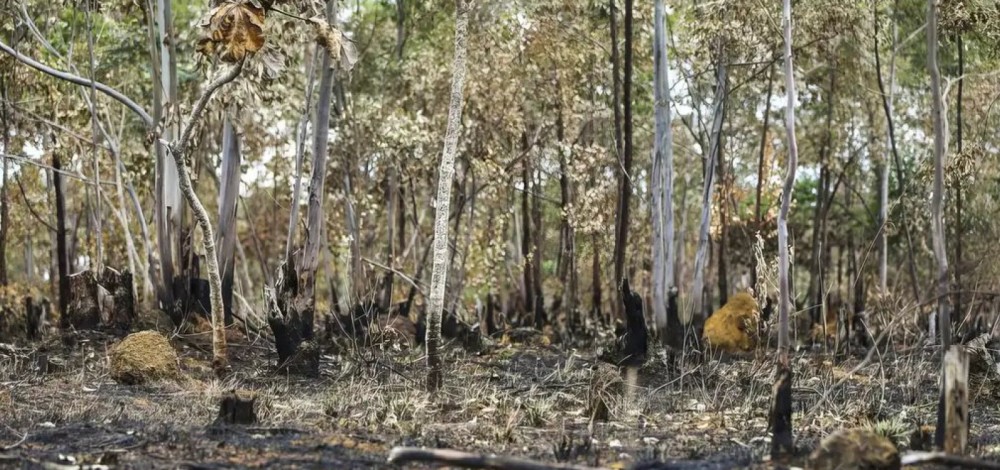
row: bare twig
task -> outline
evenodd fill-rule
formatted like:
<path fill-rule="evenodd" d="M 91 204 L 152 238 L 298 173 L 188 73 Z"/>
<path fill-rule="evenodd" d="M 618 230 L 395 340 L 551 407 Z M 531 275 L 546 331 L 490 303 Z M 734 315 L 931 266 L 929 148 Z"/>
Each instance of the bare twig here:
<path fill-rule="evenodd" d="M 21 439 L 14 443 L 10 445 L 4 446 L 0 446 L 0 451 L 9 451 L 14 449 L 18 447 L 26 441 L 28 437 L 28 433 L 26 431 L 21 438 Z M 6 426 L 10 431 L 14 430 L 8 426 Z"/>
<path fill-rule="evenodd" d="M 425 294 L 418 284 L 414 280 L 398 270 L 395 269 L 383 264 L 366 257 L 363 257 L 362 260 L 371 265 L 390 272 L 399 277 L 415 288 L 421 295 L 425 295 Z"/>
<path fill-rule="evenodd" d="M 587 467 L 568 464 L 553 464 L 493 455 L 474 454 L 448 449 L 426 449 L 403 447 L 395 447 L 390 452 L 388 462 L 397 464 L 411 462 L 436 462 L 468 468 L 509 470 L 596 470 L 596 467 Z"/>

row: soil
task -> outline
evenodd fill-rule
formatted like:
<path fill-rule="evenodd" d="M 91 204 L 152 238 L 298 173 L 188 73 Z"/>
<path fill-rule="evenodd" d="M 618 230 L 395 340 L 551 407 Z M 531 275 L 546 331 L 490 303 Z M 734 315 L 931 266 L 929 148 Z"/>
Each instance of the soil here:
<path fill-rule="evenodd" d="M 772 468 L 789 464 L 798 466 L 823 437 L 841 428 L 866 427 L 888 436 L 903 450 L 918 446 L 914 434 L 923 426 L 935 424 L 938 364 L 933 348 L 888 347 L 872 355 L 838 360 L 819 351 L 800 352 L 793 361 L 794 437 L 801 454 L 780 465 L 769 461 L 768 412 L 774 369 L 767 352 L 719 360 L 684 357 L 679 376 L 669 377 L 662 350 L 652 348 L 635 386 L 610 401 L 607 421 L 593 421 L 588 413 L 592 381 L 599 380 L 597 353 L 548 345 L 494 344 L 478 354 L 450 345 L 445 388 L 432 396 L 423 391 L 421 351 L 391 343 L 322 355 L 319 379 L 299 378 L 275 373 L 276 356 L 269 341 L 231 332 L 230 353 L 233 366 L 227 378 L 218 380 L 210 370 L 209 335 L 178 335 L 163 330 L 180 357 L 181 378 L 142 385 L 119 385 L 110 376 L 108 352 L 118 339 L 97 334 L 78 336 L 69 346 L 56 337 L 32 344 L 0 345 L 0 468 L 49 468 L 53 465 L 101 464 L 116 468 L 400 468 L 385 461 L 393 446 L 424 446 L 616 468 L 657 460 L 674 462 L 669 468 Z M 976 376 L 972 382 L 971 456 L 1000 459 L 1000 389 L 992 378 Z M 220 398 L 235 389 L 256 395 L 258 425 L 215 427 Z M 408 465 L 404 468 L 432 468 L 425 465 Z"/>

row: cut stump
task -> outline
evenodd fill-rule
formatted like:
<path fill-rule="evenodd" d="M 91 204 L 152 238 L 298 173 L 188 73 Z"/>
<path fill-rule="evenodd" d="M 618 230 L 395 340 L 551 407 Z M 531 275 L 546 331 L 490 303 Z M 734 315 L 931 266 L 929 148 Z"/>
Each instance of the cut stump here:
<path fill-rule="evenodd" d="M 936 443 L 945 453 L 960 455 L 964 454 L 968 443 L 969 422 L 968 383 L 969 357 L 964 347 L 959 345 L 952 345 L 945 355 L 943 362 L 941 400 L 939 404 L 938 427 L 936 435 Z"/>
<path fill-rule="evenodd" d="M 222 397 L 218 414 L 214 424 L 217 425 L 253 425 L 258 423 L 258 419 L 255 412 L 256 396 L 248 392 L 243 392 L 234 390 L 227 393 Z"/>

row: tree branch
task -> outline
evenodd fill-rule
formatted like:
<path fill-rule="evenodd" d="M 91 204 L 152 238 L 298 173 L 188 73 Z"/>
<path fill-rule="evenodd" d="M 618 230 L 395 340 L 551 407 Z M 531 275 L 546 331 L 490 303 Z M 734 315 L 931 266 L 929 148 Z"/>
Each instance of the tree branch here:
<path fill-rule="evenodd" d="M 186 147 L 195 126 L 200 120 L 213 94 L 224 85 L 232 81 L 241 73 L 245 60 L 245 58 L 233 66 L 228 72 L 214 80 L 201 95 L 193 108 L 181 135 L 179 140 L 170 144 L 172 153 L 176 156 L 183 156 L 187 158 L 186 151 Z"/>
<path fill-rule="evenodd" d="M 146 110 L 125 95 L 110 87 L 102 83 L 94 81 L 66 72 L 55 69 L 46 65 L 18 52 L 0 40 L 0 50 L 10 55 L 19 61 L 45 74 L 82 86 L 92 86 L 103 93 L 118 101 L 136 113 L 147 127 L 151 129 L 155 127 L 155 122 Z"/>

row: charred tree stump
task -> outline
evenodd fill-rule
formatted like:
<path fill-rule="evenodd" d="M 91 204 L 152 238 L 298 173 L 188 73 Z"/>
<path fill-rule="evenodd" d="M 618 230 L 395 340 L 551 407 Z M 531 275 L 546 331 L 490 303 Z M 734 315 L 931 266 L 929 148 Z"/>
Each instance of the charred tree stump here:
<path fill-rule="evenodd" d="M 120 272 L 106 266 L 98 283 L 99 303 L 106 319 L 103 325 L 118 334 L 127 334 L 131 329 L 132 324 L 136 317 L 132 274 L 127 270 Z M 106 292 L 102 297 L 102 292 Z"/>
<path fill-rule="evenodd" d="M 619 365 L 636 368 L 644 364 L 647 358 L 648 350 L 648 332 L 643 313 L 642 299 L 640 295 L 632 291 L 627 278 L 622 281 L 621 293 L 624 305 L 626 324 L 626 332 L 619 340 L 622 346 L 623 357 Z"/>
<path fill-rule="evenodd" d="M 174 312 L 172 316 L 177 318 L 181 322 L 188 319 L 191 314 L 200 315 L 209 320 L 209 315 L 211 310 L 210 291 L 209 283 L 207 279 L 198 278 L 181 275 L 176 277 L 173 282 Z"/>
<path fill-rule="evenodd" d="M 952 345 L 945 355 L 943 363 L 941 401 L 939 402 L 938 423 L 936 435 L 936 445 L 946 453 L 960 455 L 965 453 L 968 441 L 969 426 L 968 381 L 969 357 L 963 346 Z"/>
<path fill-rule="evenodd" d="M 64 313 L 64 324 L 78 330 L 98 330 L 101 324 L 101 310 L 98 301 L 98 284 L 93 272 L 87 270 L 69 276 L 69 293 L 67 309 Z"/>
<path fill-rule="evenodd" d="M 677 358 L 680 353 L 683 353 L 684 327 L 679 317 L 678 300 L 679 291 L 676 286 L 672 286 L 668 293 L 667 318 L 666 327 L 666 331 L 660 333 L 663 337 L 664 342 L 667 347 L 667 359 L 668 375 L 673 376 L 680 373 L 677 367 Z"/>
<path fill-rule="evenodd" d="M 134 299 L 132 285 L 132 275 L 127 271 L 119 272 L 106 266 L 99 279 L 93 272 L 88 270 L 69 276 L 70 290 L 69 300 L 65 318 L 66 325 L 78 330 L 104 330 L 119 334 L 128 333 L 135 318 Z"/>
<path fill-rule="evenodd" d="M 214 423 L 215 426 L 226 425 L 253 425 L 259 423 L 255 411 L 256 397 L 247 393 L 238 392 L 234 390 L 224 395 L 221 400 L 218 415 Z"/>
<path fill-rule="evenodd" d="M 792 426 L 792 374 L 790 368 L 785 364 L 779 364 L 776 379 L 773 388 L 773 399 L 769 423 L 772 433 L 771 459 L 776 461 L 782 458 L 794 454 L 794 448 Z"/>
<path fill-rule="evenodd" d="M 280 268 L 275 287 L 266 292 L 268 307 L 268 323 L 274 335 L 278 358 L 278 371 L 310 377 L 317 377 L 319 373 L 319 347 L 312 341 L 313 333 L 314 307 L 310 299 L 303 298 L 300 292 L 298 279 L 293 267 L 286 263 Z"/>
<path fill-rule="evenodd" d="M 41 327 L 44 321 L 45 307 L 45 301 L 37 302 L 30 296 L 26 296 L 25 301 L 26 329 L 26 333 L 29 340 L 38 340 L 41 336 Z"/>

